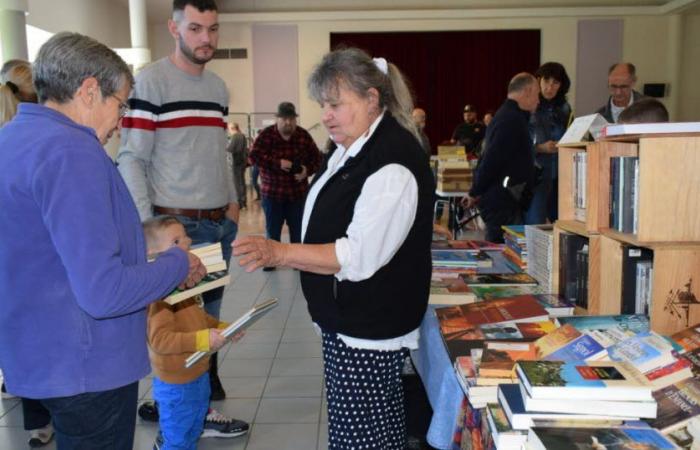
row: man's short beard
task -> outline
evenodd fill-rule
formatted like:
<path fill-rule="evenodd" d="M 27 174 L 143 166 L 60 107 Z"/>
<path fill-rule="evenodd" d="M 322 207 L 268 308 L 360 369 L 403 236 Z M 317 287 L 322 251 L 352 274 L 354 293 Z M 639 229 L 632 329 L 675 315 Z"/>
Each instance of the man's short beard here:
<path fill-rule="evenodd" d="M 203 65 L 210 61 L 213 57 L 213 51 L 211 57 L 207 58 L 200 58 L 196 57 L 193 50 L 185 44 L 184 40 L 181 34 L 178 34 L 178 41 L 180 49 L 183 55 L 191 62 L 199 65 Z"/>

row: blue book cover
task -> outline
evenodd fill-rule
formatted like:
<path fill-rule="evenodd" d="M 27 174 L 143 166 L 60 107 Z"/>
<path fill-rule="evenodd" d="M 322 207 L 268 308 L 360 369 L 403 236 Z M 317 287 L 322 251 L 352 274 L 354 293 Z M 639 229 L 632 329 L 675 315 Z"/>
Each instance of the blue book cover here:
<path fill-rule="evenodd" d="M 561 325 L 570 324 L 580 331 L 589 330 L 603 330 L 613 328 L 618 328 L 624 331 L 632 331 L 634 334 L 649 331 L 649 320 L 645 315 L 639 314 L 637 315 L 613 315 L 591 316 L 576 316 L 558 317 L 557 320 Z"/>
<path fill-rule="evenodd" d="M 605 351 L 604 347 L 591 337 L 589 335 L 583 334 L 576 339 L 570 342 L 556 351 L 546 356 L 544 359 L 551 361 L 563 361 L 567 362 L 582 361 L 591 358 L 595 358 Z"/>

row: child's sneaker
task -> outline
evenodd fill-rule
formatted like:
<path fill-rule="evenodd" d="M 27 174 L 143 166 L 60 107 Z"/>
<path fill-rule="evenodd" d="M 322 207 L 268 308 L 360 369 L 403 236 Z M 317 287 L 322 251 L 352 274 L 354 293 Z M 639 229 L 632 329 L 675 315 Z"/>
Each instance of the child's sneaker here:
<path fill-rule="evenodd" d="M 157 402 L 146 401 L 140 405 L 137 411 L 138 415 L 142 420 L 150 422 L 159 422 L 159 414 Z"/>
<path fill-rule="evenodd" d="M 51 423 L 50 423 L 44 427 L 32 430 L 30 430 L 30 437 L 28 443 L 30 447 L 35 448 L 41 447 L 49 443 L 52 439 L 54 435 L 54 431 L 53 427 Z"/>
<path fill-rule="evenodd" d="M 229 438 L 241 436 L 247 433 L 249 429 L 249 424 L 243 421 L 227 417 L 212 408 L 209 408 L 205 421 L 203 431 L 201 437 L 204 438 L 210 437 Z"/>

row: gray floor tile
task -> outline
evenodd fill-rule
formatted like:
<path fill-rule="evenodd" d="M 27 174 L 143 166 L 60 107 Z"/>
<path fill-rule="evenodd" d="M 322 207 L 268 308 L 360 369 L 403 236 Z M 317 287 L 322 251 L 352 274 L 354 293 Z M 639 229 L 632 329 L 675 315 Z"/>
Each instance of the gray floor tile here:
<path fill-rule="evenodd" d="M 258 410 L 260 399 L 258 398 L 236 398 L 234 399 L 227 399 L 223 401 L 219 401 L 211 402 L 211 407 L 227 416 L 252 423 Z"/>
<path fill-rule="evenodd" d="M 4 416 L 6 414 L 10 411 L 18 406 L 20 402 L 20 398 L 13 398 L 9 399 L 4 399 L 0 400 L 0 417 Z"/>
<path fill-rule="evenodd" d="M 316 448 L 317 444 L 318 424 L 255 424 L 251 433 L 246 450 L 271 450 L 275 449 L 294 450 L 308 450 Z"/>
<path fill-rule="evenodd" d="M 19 402 L 15 407 L 11 409 L 0 418 L 0 426 L 11 427 L 23 427 L 23 416 L 22 407 Z"/>
<path fill-rule="evenodd" d="M 242 340 L 232 344 L 230 349 L 226 354 L 226 359 L 230 359 L 234 358 L 241 359 L 262 359 L 271 358 L 276 355 L 278 344 L 274 343 L 247 343 Z"/>
<path fill-rule="evenodd" d="M 221 378 L 222 384 L 226 392 L 226 398 L 256 398 L 261 397 L 266 381 L 265 377 L 237 377 L 235 378 Z"/>
<path fill-rule="evenodd" d="M 328 430 L 327 423 L 319 423 L 318 444 L 317 450 L 328 450 Z"/>
<path fill-rule="evenodd" d="M 247 359 L 233 358 L 225 358 L 219 365 L 219 373 L 220 377 L 251 377 L 260 376 L 267 377 L 271 368 L 273 360 L 272 358 L 266 359 Z"/>
<path fill-rule="evenodd" d="M 289 317 L 285 324 L 285 328 L 306 328 L 314 330 L 313 324 L 310 319 L 307 318 Z"/>
<path fill-rule="evenodd" d="M 24 430 L 21 426 L 17 427 L 0 427 L 0 448 L 10 450 L 30 448 L 27 443 L 28 439 L 28 432 Z M 47 445 L 41 448 L 44 450 L 56 450 L 56 444 L 54 439 Z M 315 430 L 313 436 L 315 440 L 317 432 Z"/>
<path fill-rule="evenodd" d="M 320 422 L 324 424 L 328 424 L 328 410 L 327 399 L 325 393 L 325 389 L 323 389 L 322 392 L 322 399 L 320 417 Z"/>
<path fill-rule="evenodd" d="M 322 384 L 323 380 L 321 376 L 294 376 L 290 377 L 269 377 L 263 395 L 264 398 L 275 397 L 313 397 L 320 398 L 322 391 Z"/>
<path fill-rule="evenodd" d="M 321 358 L 291 358 L 287 359 L 275 359 L 269 376 L 292 376 L 315 375 L 322 375 L 323 371 L 323 364 Z"/>
<path fill-rule="evenodd" d="M 280 342 L 283 331 L 282 329 L 250 329 L 246 331 L 244 336 L 240 342 L 243 343 L 275 343 L 275 344 Z"/>
<path fill-rule="evenodd" d="M 319 423 L 320 403 L 320 398 L 262 398 L 255 420 L 256 424 L 265 423 L 274 423 L 278 424 L 291 423 Z"/>
<path fill-rule="evenodd" d="M 321 344 L 318 342 L 300 342 L 292 343 L 284 342 L 280 344 L 276 354 L 276 359 L 289 358 L 303 358 L 316 357 L 320 358 L 322 356 L 321 351 Z"/>
<path fill-rule="evenodd" d="M 313 327 L 307 327 L 309 326 L 301 328 L 293 328 L 287 327 L 285 328 L 281 338 L 281 342 L 321 342 L 321 338 L 318 334 Z"/>
<path fill-rule="evenodd" d="M 197 450 L 220 450 L 224 449 L 229 450 L 245 450 L 248 442 L 248 435 L 229 438 L 210 438 L 200 439 L 197 446 Z"/>

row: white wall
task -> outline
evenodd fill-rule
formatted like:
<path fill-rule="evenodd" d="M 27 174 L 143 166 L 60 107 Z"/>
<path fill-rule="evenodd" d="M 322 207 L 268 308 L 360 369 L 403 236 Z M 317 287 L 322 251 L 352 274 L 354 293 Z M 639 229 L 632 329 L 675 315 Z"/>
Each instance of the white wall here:
<path fill-rule="evenodd" d="M 130 47 L 130 36 L 128 8 L 119 2 L 112 0 L 29 0 L 29 13 L 27 17 L 27 24 L 55 33 L 62 31 L 71 31 L 87 35 L 113 48 Z"/>
<path fill-rule="evenodd" d="M 683 29 L 680 77 L 680 86 L 671 86 L 671 90 L 676 89 L 680 95 L 679 110 L 679 114 L 680 120 L 689 121 L 700 121 L 700 46 L 697 45 L 700 41 L 700 15 L 692 15 L 684 17 L 682 28 Z"/>

